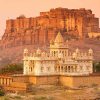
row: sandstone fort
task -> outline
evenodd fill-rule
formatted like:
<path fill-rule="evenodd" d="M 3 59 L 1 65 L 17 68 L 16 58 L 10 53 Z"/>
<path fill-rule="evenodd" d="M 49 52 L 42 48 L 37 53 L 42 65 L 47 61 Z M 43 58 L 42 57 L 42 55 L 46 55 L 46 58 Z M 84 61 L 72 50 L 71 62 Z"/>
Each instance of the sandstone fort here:
<path fill-rule="evenodd" d="M 7 48 L 15 46 L 23 45 L 27 45 L 31 44 L 36 45 L 47 45 L 52 39 L 54 40 L 58 31 L 61 31 L 66 40 L 68 35 L 69 35 L 72 37 L 80 38 L 84 38 L 88 37 L 88 33 L 94 32 L 94 34 L 99 32 L 100 31 L 99 26 L 99 18 L 97 18 L 96 19 L 95 14 L 93 14 L 91 10 L 87 10 L 83 8 L 79 9 L 73 9 L 61 8 L 57 8 L 55 9 L 51 9 L 50 11 L 46 12 L 40 12 L 40 16 L 36 17 L 33 17 L 27 18 L 23 15 L 20 16 L 15 19 L 8 19 L 6 22 L 6 26 L 5 33 L 4 33 L 0 42 L 0 48 Z"/>

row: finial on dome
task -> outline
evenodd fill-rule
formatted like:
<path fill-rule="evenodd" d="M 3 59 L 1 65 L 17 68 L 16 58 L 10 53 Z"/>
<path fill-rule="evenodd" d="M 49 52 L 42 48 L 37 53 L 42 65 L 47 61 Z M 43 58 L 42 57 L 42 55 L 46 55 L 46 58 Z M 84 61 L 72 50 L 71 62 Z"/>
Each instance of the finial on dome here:
<path fill-rule="evenodd" d="M 55 43 L 63 43 L 64 41 L 64 40 L 62 35 L 59 31 L 55 39 Z"/>

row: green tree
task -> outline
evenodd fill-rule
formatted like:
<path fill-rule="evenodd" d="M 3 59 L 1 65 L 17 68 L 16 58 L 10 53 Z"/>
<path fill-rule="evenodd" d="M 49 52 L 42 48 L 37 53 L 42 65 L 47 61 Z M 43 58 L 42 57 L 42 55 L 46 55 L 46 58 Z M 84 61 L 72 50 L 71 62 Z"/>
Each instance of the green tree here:
<path fill-rule="evenodd" d="M 7 65 L 3 68 L 0 70 L 0 74 L 15 73 L 22 72 L 23 68 L 23 65 L 21 64 L 9 64 Z"/>
<path fill-rule="evenodd" d="M 94 71 L 95 72 L 100 72 L 100 62 L 97 63 L 96 61 L 93 65 Z"/>

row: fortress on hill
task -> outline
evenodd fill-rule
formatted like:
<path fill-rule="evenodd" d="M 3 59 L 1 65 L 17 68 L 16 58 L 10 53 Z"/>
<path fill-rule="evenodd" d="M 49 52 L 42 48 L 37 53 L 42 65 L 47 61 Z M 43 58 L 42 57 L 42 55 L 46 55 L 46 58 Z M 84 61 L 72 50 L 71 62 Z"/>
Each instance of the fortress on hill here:
<path fill-rule="evenodd" d="M 49 52 L 43 52 L 38 48 L 35 53 L 35 51 L 31 53 L 27 50 L 29 49 L 24 49 L 23 58 L 23 74 L 18 74 L 7 76 L 0 76 L 0 86 L 5 87 L 3 88 L 7 91 L 27 91 L 32 89 L 32 86 L 47 85 L 61 85 L 74 88 L 85 86 L 91 86 L 95 84 L 99 86 L 100 86 L 100 75 L 97 75 L 93 74 L 93 51 L 94 50 L 90 49 L 86 52 L 82 52 L 78 49 L 77 48 L 74 52 L 70 52 L 69 49 L 68 44 L 67 47 L 64 43 L 64 41 L 63 37 L 59 31 L 54 41 L 50 43 L 50 45 Z"/>
<path fill-rule="evenodd" d="M 8 48 L 16 46 L 25 45 L 45 45 L 49 44 L 50 40 L 52 39 L 54 40 L 58 32 L 58 31 L 62 31 L 61 32 L 65 38 L 66 41 L 68 35 L 72 36 L 70 37 L 83 38 L 88 37 L 88 33 L 94 32 L 98 33 L 100 31 L 99 26 L 99 18 L 96 18 L 94 14 L 93 14 L 91 10 L 87 10 L 83 8 L 79 9 L 74 9 L 60 8 L 51 9 L 51 10 L 47 12 L 40 12 L 40 16 L 36 17 L 33 17 L 27 18 L 23 15 L 20 16 L 15 19 L 8 19 L 6 22 L 6 26 L 5 33 L 4 33 L 0 42 L 0 48 Z"/>
<path fill-rule="evenodd" d="M 6 29 L 4 34 L 0 42 L 0 49 L 13 47 L 25 45 L 25 47 L 28 47 L 28 45 L 32 46 L 36 46 L 37 49 L 33 50 L 33 52 L 28 48 L 24 48 L 23 59 L 23 72 L 22 74 L 18 74 L 6 76 L 7 75 L 0 76 L 0 86 L 2 86 L 5 90 L 12 91 L 26 91 L 31 89 L 34 85 L 38 86 L 39 85 L 61 85 L 69 87 L 74 87 L 74 88 L 78 87 L 91 86 L 96 85 L 100 86 L 100 75 L 93 72 L 93 67 L 94 53 L 92 49 L 88 49 L 90 50 L 84 52 L 79 50 L 78 48 L 73 51 L 70 50 L 67 39 L 68 36 L 80 38 L 84 38 L 88 37 L 88 33 L 97 33 L 100 31 L 99 28 L 99 19 L 95 17 L 91 10 L 79 9 L 55 8 L 57 9 L 52 9 L 48 12 L 42 12 L 41 11 L 40 16 L 33 18 L 27 18 L 23 15 L 19 17 L 16 19 L 11 19 L 6 21 Z M 12 57 L 13 56 L 20 52 L 19 49 L 17 49 L 13 48 L 15 52 L 14 54 L 11 50 Z M 49 45 L 48 47 L 46 46 L 47 51 L 41 49 L 44 45 Z M 3 57 L 6 56 L 4 52 Z M 4 50 L 1 50 L 1 54 L 2 52 Z M 96 53 L 98 52 L 95 49 Z M 8 56 L 8 52 L 7 50 L 7 54 Z"/>

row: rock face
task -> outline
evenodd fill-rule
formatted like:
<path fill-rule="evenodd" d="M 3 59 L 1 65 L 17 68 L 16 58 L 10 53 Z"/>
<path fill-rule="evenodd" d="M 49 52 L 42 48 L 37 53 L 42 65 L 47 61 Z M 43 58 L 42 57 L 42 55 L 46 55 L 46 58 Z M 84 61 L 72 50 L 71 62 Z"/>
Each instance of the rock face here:
<path fill-rule="evenodd" d="M 40 12 L 40 16 L 33 18 L 34 17 L 28 18 L 24 17 L 26 16 L 20 15 L 22 16 L 15 18 L 17 19 L 10 19 L 6 21 L 6 29 L 1 41 L 0 42 L 0 48 L 8 48 L 16 46 L 25 45 L 37 45 L 37 44 L 42 46 L 43 45 L 47 45 L 50 41 L 50 40 L 54 39 L 58 31 L 61 31 L 66 38 L 68 34 L 70 34 L 74 36 L 82 38 L 87 37 L 89 31 L 90 32 L 98 32 L 99 28 L 99 19 L 95 17 L 91 10 L 79 9 L 75 9 L 59 8 L 55 8 L 57 9 L 52 9 L 48 12 Z"/>

